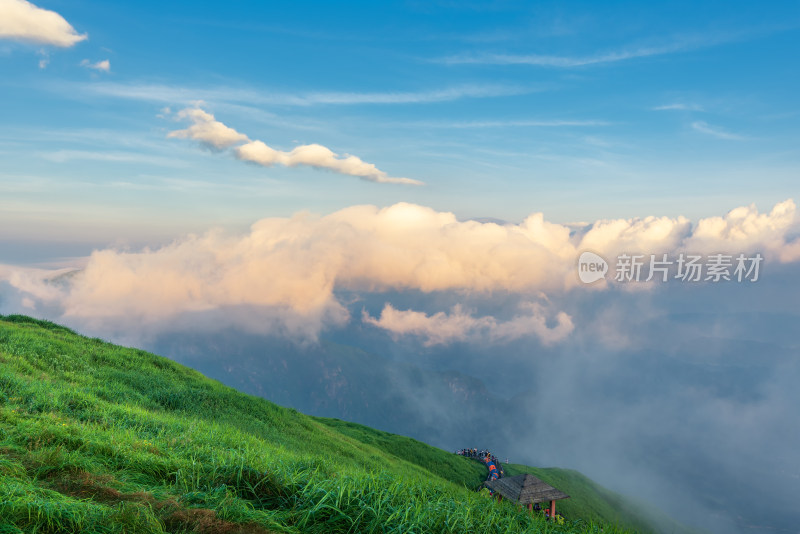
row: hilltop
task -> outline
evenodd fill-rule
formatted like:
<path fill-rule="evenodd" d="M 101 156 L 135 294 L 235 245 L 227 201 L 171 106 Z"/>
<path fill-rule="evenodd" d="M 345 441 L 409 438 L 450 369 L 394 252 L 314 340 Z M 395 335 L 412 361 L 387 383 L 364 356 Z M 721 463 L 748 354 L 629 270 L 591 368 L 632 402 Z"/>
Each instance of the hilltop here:
<path fill-rule="evenodd" d="M 497 503 L 474 491 L 485 477 L 485 469 L 478 463 L 409 438 L 334 419 L 315 418 L 239 392 L 169 359 L 82 336 L 60 325 L 23 316 L 0 316 L 0 496 L 0 532 L 520 532 L 596 532 L 651 531 L 650 523 L 632 503 L 571 471 L 510 465 L 509 472 L 529 471 L 575 496 L 560 507 L 569 520 L 560 528 L 523 512 L 507 502 Z"/>

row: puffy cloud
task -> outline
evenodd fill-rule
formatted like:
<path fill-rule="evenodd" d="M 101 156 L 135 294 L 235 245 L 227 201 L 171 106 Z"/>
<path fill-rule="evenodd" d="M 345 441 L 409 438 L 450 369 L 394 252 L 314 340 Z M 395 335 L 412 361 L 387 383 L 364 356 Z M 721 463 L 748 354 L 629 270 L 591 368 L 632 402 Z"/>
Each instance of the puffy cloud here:
<path fill-rule="evenodd" d="M 78 320 L 117 319 L 156 323 L 187 314 L 204 314 L 241 307 L 273 311 L 272 317 L 289 316 L 297 325 L 305 321 L 321 327 L 348 321 L 349 313 L 338 297 L 337 292 L 419 291 L 423 293 L 448 292 L 463 301 L 491 296 L 494 291 L 528 301 L 569 291 L 579 284 L 575 265 L 580 252 L 589 248 L 610 260 L 619 251 L 673 254 L 679 250 L 714 253 L 730 248 L 745 252 L 759 250 L 771 261 L 795 261 L 800 259 L 800 240 L 786 242 L 793 228 L 795 205 L 790 200 L 776 205 L 769 213 L 759 214 L 754 207 L 736 208 L 723 217 L 702 219 L 694 230 L 686 218 L 658 218 L 600 221 L 573 234 L 568 226 L 548 222 L 540 212 L 517 224 L 457 220 L 454 214 L 404 202 L 383 208 L 366 205 L 349 207 L 322 217 L 302 212 L 288 218 L 266 218 L 255 223 L 246 235 L 230 236 L 218 232 L 186 237 L 162 248 L 137 252 L 95 251 L 88 259 L 84 268 L 59 284 L 43 280 L 53 273 L 0 271 L 0 277 L 29 297 L 59 303 L 64 316 Z M 457 308 L 447 314 L 395 309 L 389 305 L 378 318 L 365 318 L 366 322 L 398 335 L 415 334 L 434 344 L 481 335 L 507 340 L 531 333 L 548 343 L 560 340 L 573 329 L 570 316 L 555 314 L 556 326 L 548 326 L 547 314 L 542 308 L 528 307 L 509 320 L 473 316 Z"/>
<path fill-rule="evenodd" d="M 521 291 L 563 285 L 555 280 L 566 275 L 569 247 L 557 252 L 565 255 L 561 260 L 547 246 L 564 247 L 568 232 L 554 232 L 560 236 L 540 235 L 544 230 L 531 223 L 519 227 L 458 221 L 453 214 L 403 203 L 381 209 L 371 206 L 356 206 L 322 217 L 302 213 L 289 218 L 269 218 L 256 222 L 248 235 L 230 238 L 215 232 L 202 236 L 192 236 L 156 250 L 131 253 L 111 250 L 95 251 L 64 297 L 65 314 L 77 317 L 108 315 L 149 317 L 156 320 L 186 312 L 201 312 L 228 306 L 245 305 L 280 307 L 301 315 L 313 315 L 330 306 L 338 307 L 334 289 L 352 290 L 419 289 L 426 292 L 451 290 L 482 291 L 501 289 Z"/>
<path fill-rule="evenodd" d="M 95 63 L 90 62 L 87 58 L 81 61 L 80 65 L 86 68 L 100 71 L 105 72 L 110 72 L 110 62 L 108 59 L 95 62 Z"/>
<path fill-rule="evenodd" d="M 420 336 L 426 346 L 450 343 L 454 341 L 468 341 L 507 342 L 527 336 L 534 335 L 547 345 L 563 340 L 574 328 L 571 317 L 563 311 L 556 314 L 556 325 L 551 328 L 547 324 L 547 317 L 542 307 L 535 303 L 527 303 L 521 306 L 523 313 L 515 316 L 507 321 L 500 321 L 492 316 L 473 317 L 459 306 L 454 306 L 449 314 L 441 312 L 430 315 L 423 312 L 408 310 L 398 310 L 388 303 L 384 307 L 379 318 L 373 318 L 366 311 L 361 314 L 363 322 L 387 330 L 396 336 L 403 335 L 413 335 Z"/>
<path fill-rule="evenodd" d="M 69 47 L 88 38 L 87 34 L 78 34 L 72 26 L 60 15 L 56 12 L 40 8 L 25 0 L 0 0 L 0 39 L 4 39 L 65 47 Z"/>
<path fill-rule="evenodd" d="M 615 257 L 621 253 L 640 252 L 650 254 L 668 253 L 678 248 L 679 244 L 691 234 L 691 222 L 683 217 L 672 218 L 648 216 L 644 218 L 605 220 L 598 221 L 587 228 L 581 238 L 579 248 L 598 252 L 608 259 Z"/>
<path fill-rule="evenodd" d="M 199 108 L 188 108 L 178 112 L 176 116 L 179 119 L 186 119 L 192 122 L 192 125 L 185 129 L 173 131 L 168 134 L 168 138 L 180 138 L 196 140 L 208 147 L 219 150 L 229 147 L 238 143 L 249 141 L 248 137 L 216 120 L 213 115 Z"/>
<path fill-rule="evenodd" d="M 775 259 L 786 262 L 795 260 L 800 240 L 790 241 L 788 237 L 792 232 L 795 222 L 796 205 L 793 200 L 789 199 L 775 205 L 769 213 L 760 213 L 755 205 L 737 207 L 723 216 L 717 216 L 700 219 L 695 226 L 686 218 L 650 217 L 629 219 L 601 220 L 583 229 L 578 244 L 578 249 L 595 251 L 610 259 L 623 252 L 631 253 L 660 254 L 684 251 L 703 254 L 753 252 L 765 253 Z"/>
<path fill-rule="evenodd" d="M 196 140 L 209 147 L 220 150 L 237 145 L 234 150 L 234 155 L 240 160 L 268 167 L 276 164 L 291 167 L 303 165 L 358 177 L 371 182 L 411 185 L 424 185 L 421 181 L 408 178 L 391 177 L 385 172 L 353 155 L 340 156 L 328 148 L 318 144 L 300 145 L 288 152 L 275 149 L 259 140 L 252 141 L 245 135 L 216 120 L 213 115 L 199 108 L 187 108 L 177 114 L 177 118 L 190 120 L 193 124 L 186 129 L 169 132 L 168 138 L 186 138 Z"/>
<path fill-rule="evenodd" d="M 684 249 L 712 253 L 752 251 L 758 250 L 771 252 L 783 261 L 791 261 L 793 252 L 800 243 L 787 244 L 786 239 L 787 232 L 791 229 L 795 219 L 796 206 L 793 200 L 789 199 L 775 205 L 769 213 L 759 213 L 755 205 L 737 207 L 722 217 L 717 216 L 701 219 L 684 245 Z"/>
<path fill-rule="evenodd" d="M 379 183 L 389 183 L 411 185 L 424 185 L 421 181 L 408 178 L 402 178 L 389 177 L 385 172 L 378 169 L 374 164 L 366 163 L 356 156 L 348 155 L 341 157 L 326 147 L 318 144 L 301 145 L 288 152 L 273 149 L 260 141 L 253 141 L 235 149 L 236 157 L 241 160 L 255 163 L 265 166 L 276 164 L 292 167 L 300 165 L 306 165 L 321 169 L 326 169 Z"/>

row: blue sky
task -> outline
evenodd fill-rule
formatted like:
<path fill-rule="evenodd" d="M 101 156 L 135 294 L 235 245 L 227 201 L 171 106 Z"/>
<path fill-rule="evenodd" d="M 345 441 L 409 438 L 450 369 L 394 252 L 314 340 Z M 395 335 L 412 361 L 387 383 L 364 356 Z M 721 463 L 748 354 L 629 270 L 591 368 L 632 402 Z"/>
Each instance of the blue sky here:
<path fill-rule="evenodd" d="M 755 202 L 763 210 L 784 199 L 798 197 L 798 72 L 800 5 L 796 2 L 750 3 L 720 2 L 652 4 L 610 2 L 599 7 L 596 3 L 457 2 L 352 3 L 52 2 L 35 4 L 58 13 L 85 39 L 65 48 L 12 37 L 0 40 L 0 80 L 2 238 L 8 240 L 157 243 L 185 233 L 217 226 L 240 229 L 265 216 L 285 216 L 304 209 L 323 214 L 355 204 L 389 205 L 402 200 L 467 217 L 492 217 L 516 222 L 539 210 L 556 223 L 652 215 L 701 217 Z M 280 150 L 317 142 L 338 154 L 352 154 L 392 175 L 425 181 L 421 187 L 374 183 L 308 167 L 259 167 L 166 134 L 186 126 L 175 121 L 174 112 L 197 104 L 227 126 Z M 84 67 L 108 60 L 109 71 Z"/>

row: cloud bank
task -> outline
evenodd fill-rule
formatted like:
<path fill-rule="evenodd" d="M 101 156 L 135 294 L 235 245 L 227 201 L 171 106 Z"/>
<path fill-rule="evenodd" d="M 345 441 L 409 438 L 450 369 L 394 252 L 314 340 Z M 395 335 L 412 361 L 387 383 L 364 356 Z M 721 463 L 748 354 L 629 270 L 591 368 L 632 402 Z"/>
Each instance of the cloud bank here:
<path fill-rule="evenodd" d="M 60 15 L 56 12 L 40 8 L 25 0 L 0 0 L 0 39 L 10 39 L 10 40 L 63 47 L 70 47 L 88 38 L 88 34 L 78 34 L 74 28 Z"/>
<path fill-rule="evenodd" d="M 275 149 L 258 140 L 251 140 L 245 135 L 215 119 L 213 115 L 199 108 L 187 108 L 177 113 L 176 117 L 181 120 L 187 120 L 192 123 L 188 128 L 170 132 L 167 137 L 195 140 L 208 147 L 217 150 L 222 150 L 235 146 L 233 153 L 237 159 L 268 167 L 276 164 L 288 167 L 305 166 L 333 171 L 338 173 L 358 177 L 371 182 L 411 185 L 424 185 L 421 181 L 408 178 L 391 177 L 385 172 L 353 155 L 340 156 L 328 148 L 318 144 L 300 145 L 288 152 Z"/>
<path fill-rule="evenodd" d="M 540 212 L 531 215 L 519 224 L 497 224 L 492 222 L 460 221 L 453 214 L 403 202 L 384 208 L 357 205 L 323 216 L 301 213 L 288 218 L 267 218 L 254 223 L 247 235 L 233 236 L 213 231 L 201 236 L 188 236 L 162 248 L 137 252 L 103 250 L 92 253 L 84 269 L 55 284 L 53 276 L 5 268 L 0 277 L 28 298 L 59 309 L 60 317 L 78 321 L 131 321 L 151 326 L 188 314 L 201 314 L 239 307 L 268 310 L 277 323 L 309 323 L 314 334 L 328 325 L 343 324 L 351 318 L 340 293 L 373 294 L 408 291 L 461 295 L 462 299 L 488 298 L 495 294 L 515 295 L 523 303 L 517 315 L 503 320 L 491 315 L 477 317 L 459 307 L 444 311 L 399 310 L 387 302 L 378 318 L 363 314 L 362 322 L 397 335 L 414 335 L 430 345 L 481 337 L 498 342 L 514 340 L 525 334 L 535 335 L 542 343 L 555 343 L 567 337 L 574 327 L 571 316 L 536 303 L 583 287 L 578 280 L 575 263 L 581 251 L 589 249 L 609 259 L 622 252 L 669 253 L 684 250 L 701 253 L 760 252 L 768 262 L 792 262 L 800 259 L 800 240 L 787 237 L 794 231 L 795 203 L 788 199 L 762 215 L 754 206 L 736 208 L 724 216 L 702 219 L 694 226 L 685 218 L 653 217 L 599 221 L 574 233 L 566 226 L 548 222 Z M 208 121 L 190 136 L 214 141 L 220 146 L 234 142 L 236 135 Z M 610 279 L 591 287 L 598 291 L 615 284 Z"/>

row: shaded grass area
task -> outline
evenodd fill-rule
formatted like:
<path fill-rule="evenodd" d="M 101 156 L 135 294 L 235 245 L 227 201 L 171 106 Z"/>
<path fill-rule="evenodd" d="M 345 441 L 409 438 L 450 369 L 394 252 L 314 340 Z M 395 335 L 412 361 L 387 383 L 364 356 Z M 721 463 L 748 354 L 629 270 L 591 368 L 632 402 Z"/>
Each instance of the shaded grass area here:
<path fill-rule="evenodd" d="M 497 503 L 471 490 L 482 477 L 482 466 L 419 442 L 338 421 L 316 419 L 236 391 L 165 358 L 81 336 L 59 325 L 22 316 L 0 317 L 0 532 L 202 532 L 206 533 L 251 532 L 408 532 L 622 532 L 614 526 L 579 517 L 565 526 L 556 526 L 522 512 L 508 502 Z"/>

